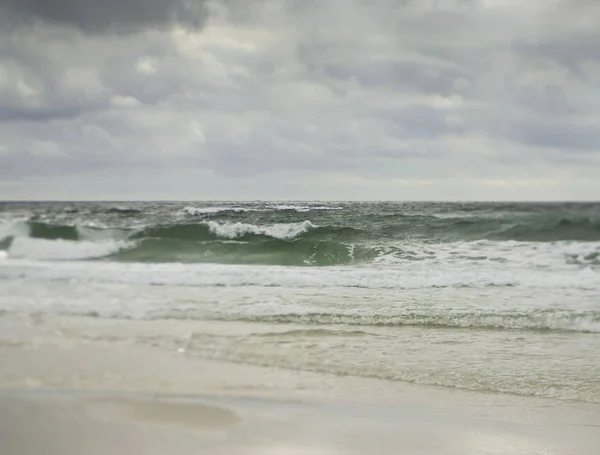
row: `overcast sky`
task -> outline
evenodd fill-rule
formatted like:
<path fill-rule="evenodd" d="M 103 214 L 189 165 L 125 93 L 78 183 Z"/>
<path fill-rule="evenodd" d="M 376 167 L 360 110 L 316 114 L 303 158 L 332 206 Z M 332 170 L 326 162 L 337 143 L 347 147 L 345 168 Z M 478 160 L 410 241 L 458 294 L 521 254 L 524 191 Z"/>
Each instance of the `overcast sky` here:
<path fill-rule="evenodd" d="M 0 0 L 0 199 L 383 199 L 387 200 L 600 199 L 600 2 L 593 0 L 169 0 Z"/>

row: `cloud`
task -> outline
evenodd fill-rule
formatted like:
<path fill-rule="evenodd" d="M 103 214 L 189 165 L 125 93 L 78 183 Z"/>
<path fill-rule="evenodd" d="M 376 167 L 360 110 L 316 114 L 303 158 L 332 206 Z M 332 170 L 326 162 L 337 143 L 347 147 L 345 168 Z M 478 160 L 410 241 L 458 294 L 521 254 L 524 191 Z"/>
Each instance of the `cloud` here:
<path fill-rule="evenodd" d="M 139 198 L 143 195 L 202 198 L 480 198 L 588 198 L 600 190 L 600 184 L 593 177 L 600 168 L 600 35 L 600 11 L 596 3 L 572 0 L 519 3 L 507 0 L 453 1 L 332 0 L 328 2 L 281 0 L 255 2 L 203 1 L 44 2 L 0 0 L 0 8 L 23 24 L 0 30 L 0 197 L 68 196 L 70 188 L 87 197 Z"/>
<path fill-rule="evenodd" d="M 0 0 L 0 16 L 13 25 L 31 24 L 37 21 L 53 23 L 76 28 L 88 33 L 131 32 L 150 27 L 164 27 L 177 23 L 198 27 L 202 24 L 206 16 L 205 4 L 203 0 L 95 0 Z"/>

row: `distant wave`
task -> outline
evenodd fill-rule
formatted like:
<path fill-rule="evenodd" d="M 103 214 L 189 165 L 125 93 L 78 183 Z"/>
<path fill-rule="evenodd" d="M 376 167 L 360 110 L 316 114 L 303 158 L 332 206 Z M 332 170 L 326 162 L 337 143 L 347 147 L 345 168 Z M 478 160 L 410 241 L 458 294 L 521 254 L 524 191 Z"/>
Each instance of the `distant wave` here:
<path fill-rule="evenodd" d="M 221 213 L 225 212 L 238 213 L 248 212 L 253 211 L 257 211 L 258 209 L 239 207 L 221 207 L 217 206 L 201 207 L 193 207 L 189 206 L 185 207 L 181 210 L 181 214 L 193 216 L 209 215 Z"/>
<path fill-rule="evenodd" d="M 326 211 L 331 210 L 343 210 L 343 207 L 335 206 L 311 205 L 287 205 L 278 205 L 270 206 L 271 209 L 285 211 L 308 212 L 315 210 L 315 211 L 322 210 Z"/>
<path fill-rule="evenodd" d="M 393 214 L 395 215 L 383 215 L 385 222 L 384 232 L 389 236 L 408 235 L 417 235 L 431 239 L 490 240 L 509 240 L 539 242 L 562 241 L 570 240 L 575 241 L 600 241 L 600 221 L 595 221 L 588 219 L 569 219 L 565 218 L 555 219 L 519 219 L 496 217 L 458 216 L 448 217 Z M 374 222 L 381 216 L 375 215 Z"/>
<path fill-rule="evenodd" d="M 140 209 L 129 207 L 125 207 L 117 206 L 115 207 L 111 207 L 104 209 L 105 214 L 106 213 L 128 214 L 135 214 L 142 213 L 142 210 Z"/>
<path fill-rule="evenodd" d="M 600 222 L 587 219 L 571 220 L 564 218 L 555 221 L 541 222 L 528 224 L 522 223 L 516 224 L 489 236 L 493 238 L 526 241 L 558 241 L 565 240 L 588 241 L 596 241 L 600 240 Z"/>
<path fill-rule="evenodd" d="M 258 207 L 223 206 L 216 206 L 196 207 L 190 206 L 184 207 L 180 212 L 185 215 L 195 216 L 212 215 L 226 213 L 266 212 L 273 211 L 291 211 L 300 213 L 304 213 L 312 211 L 320 211 L 343 210 L 343 207 L 318 205 L 303 205 L 282 204 L 278 205 L 269 205 Z"/>

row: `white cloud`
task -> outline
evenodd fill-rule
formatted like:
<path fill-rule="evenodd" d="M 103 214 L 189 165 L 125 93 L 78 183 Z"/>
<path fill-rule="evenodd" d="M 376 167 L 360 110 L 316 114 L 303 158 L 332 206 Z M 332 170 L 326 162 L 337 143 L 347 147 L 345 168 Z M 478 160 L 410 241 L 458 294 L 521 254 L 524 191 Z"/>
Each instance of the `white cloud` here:
<path fill-rule="evenodd" d="M 111 98 L 111 104 L 118 107 L 132 107 L 139 106 L 140 102 L 135 98 L 130 96 L 124 96 L 116 95 L 112 97 Z"/>
<path fill-rule="evenodd" d="M 142 58 L 137 62 L 136 67 L 137 71 L 142 74 L 149 76 L 155 73 L 156 73 L 156 63 L 153 59 L 149 58 Z"/>

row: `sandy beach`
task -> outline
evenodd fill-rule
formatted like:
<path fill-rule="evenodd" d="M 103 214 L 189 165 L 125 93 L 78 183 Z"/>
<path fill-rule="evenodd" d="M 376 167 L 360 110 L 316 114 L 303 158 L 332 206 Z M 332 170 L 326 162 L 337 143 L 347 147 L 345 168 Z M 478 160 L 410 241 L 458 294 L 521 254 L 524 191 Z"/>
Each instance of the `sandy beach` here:
<path fill-rule="evenodd" d="M 182 353 L 144 347 L 92 341 L 73 342 L 59 334 L 45 331 L 6 315 L 1 319 L 3 332 L 12 342 L 3 342 L 0 348 L 0 441 L 4 455 L 137 453 L 152 454 L 392 454 L 551 454 L 596 455 L 600 447 L 600 407 L 594 404 L 421 386 L 370 379 L 285 370 L 194 358 Z"/>

